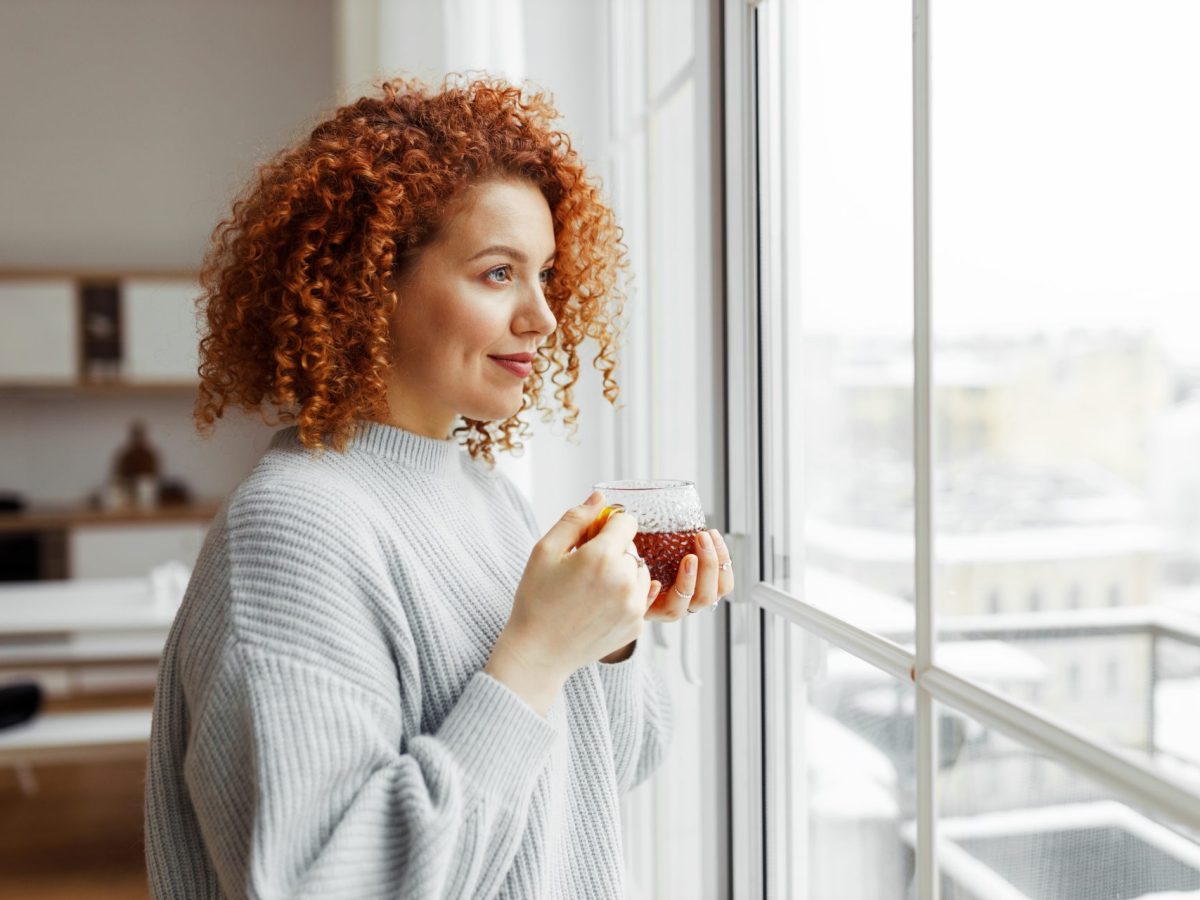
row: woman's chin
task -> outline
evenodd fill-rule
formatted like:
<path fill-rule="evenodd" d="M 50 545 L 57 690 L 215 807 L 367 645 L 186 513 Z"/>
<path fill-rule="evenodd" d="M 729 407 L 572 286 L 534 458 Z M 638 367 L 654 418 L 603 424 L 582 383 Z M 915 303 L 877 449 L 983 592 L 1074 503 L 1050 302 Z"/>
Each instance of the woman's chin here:
<path fill-rule="evenodd" d="M 482 404 L 472 411 L 461 412 L 464 417 L 479 421 L 494 422 L 505 421 L 519 413 L 523 404 L 523 398 L 518 398 L 515 402 Z"/>

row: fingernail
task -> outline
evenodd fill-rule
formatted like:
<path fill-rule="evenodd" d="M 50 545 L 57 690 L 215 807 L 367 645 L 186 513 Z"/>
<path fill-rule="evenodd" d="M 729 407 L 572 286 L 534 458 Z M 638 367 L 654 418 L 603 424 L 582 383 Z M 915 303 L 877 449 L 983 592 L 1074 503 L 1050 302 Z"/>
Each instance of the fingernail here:
<path fill-rule="evenodd" d="M 686 574 L 690 574 L 695 570 L 696 564 L 696 558 L 689 556 L 684 559 L 683 568 Z"/>
<path fill-rule="evenodd" d="M 598 501 L 599 497 L 598 498 L 599 491 L 593 490 L 581 505 L 587 506 L 592 504 Z"/>
<path fill-rule="evenodd" d="M 706 532 L 701 532 L 698 538 L 703 549 L 712 549 L 713 545 L 710 535 Z"/>

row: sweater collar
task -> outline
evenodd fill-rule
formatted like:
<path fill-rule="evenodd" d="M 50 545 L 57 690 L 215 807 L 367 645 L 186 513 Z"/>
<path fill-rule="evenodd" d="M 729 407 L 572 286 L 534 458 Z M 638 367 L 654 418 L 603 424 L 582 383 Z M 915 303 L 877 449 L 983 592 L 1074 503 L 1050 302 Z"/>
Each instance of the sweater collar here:
<path fill-rule="evenodd" d="M 411 432 L 401 427 L 379 422 L 359 420 L 355 431 L 347 442 L 346 452 L 367 453 L 392 460 L 407 467 L 440 475 L 452 474 L 460 469 L 462 450 L 455 439 L 437 439 Z M 298 426 L 293 425 L 276 432 L 271 441 L 271 447 L 289 446 L 302 447 L 298 435 Z"/>

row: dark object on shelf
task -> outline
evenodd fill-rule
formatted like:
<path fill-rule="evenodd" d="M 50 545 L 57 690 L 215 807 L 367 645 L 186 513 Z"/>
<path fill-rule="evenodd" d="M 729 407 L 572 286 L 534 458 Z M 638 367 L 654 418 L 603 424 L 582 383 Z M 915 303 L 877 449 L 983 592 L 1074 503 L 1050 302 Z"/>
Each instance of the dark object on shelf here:
<path fill-rule="evenodd" d="M 131 482 L 142 476 L 159 477 L 159 463 L 157 453 L 146 440 L 146 431 L 144 423 L 138 419 L 131 423 L 129 443 L 122 448 L 115 461 L 115 474 L 117 478 Z"/>
<path fill-rule="evenodd" d="M 38 536 L 31 533 L 0 534 L 0 582 L 31 581 L 41 578 L 40 563 L 41 549 Z M 0 493 L 0 514 L 20 512 L 26 508 L 26 504 L 21 495 L 13 492 Z"/>
<path fill-rule="evenodd" d="M 136 419 L 131 425 L 129 443 L 122 448 L 115 459 L 113 475 L 113 482 L 123 494 L 123 504 L 147 508 L 153 507 L 157 500 L 160 467 L 157 453 L 146 440 L 144 423 Z"/>
<path fill-rule="evenodd" d="M 83 282 L 80 287 L 82 351 L 82 372 L 84 380 L 90 382 L 119 380 L 122 355 L 122 330 L 120 288 L 117 282 L 100 282 Z"/>
<path fill-rule="evenodd" d="M 31 533 L 0 534 L 0 582 L 17 582 L 41 580 L 42 576 L 40 563 L 42 552 L 39 535 Z"/>
<path fill-rule="evenodd" d="M 0 687 L 0 729 L 6 728 L 21 724 L 32 718 L 41 709 L 42 699 L 42 691 L 38 682 L 18 682 L 18 683 Z"/>
<path fill-rule="evenodd" d="M 167 479 L 160 483 L 158 490 L 158 503 L 162 506 L 186 505 L 192 502 L 191 492 L 186 483 L 179 479 Z"/>

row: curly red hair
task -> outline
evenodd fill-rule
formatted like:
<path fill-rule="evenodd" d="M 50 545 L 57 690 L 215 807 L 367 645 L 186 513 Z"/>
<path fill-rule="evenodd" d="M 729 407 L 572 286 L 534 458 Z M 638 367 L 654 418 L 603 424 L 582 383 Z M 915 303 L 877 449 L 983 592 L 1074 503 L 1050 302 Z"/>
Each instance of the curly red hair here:
<path fill-rule="evenodd" d="M 544 293 L 558 325 L 538 352 L 520 410 L 502 423 L 463 419 L 454 432 L 472 455 L 494 463 L 493 448 L 519 449 L 530 432 L 520 413 L 535 406 L 549 422 L 554 411 L 543 405 L 542 390 L 547 371 L 566 424 L 574 434 L 578 412 L 572 396 L 579 373 L 578 346 L 589 336 L 600 346 L 592 364 L 602 373 L 604 397 L 614 405 L 619 391 L 614 374 L 624 296 L 616 274 L 628 265 L 622 232 L 565 133 L 550 128 L 558 114 L 546 96 L 486 76 L 456 86 L 450 74 L 436 92 L 417 79 L 391 79 L 381 83 L 382 96 L 368 96 L 340 108 L 297 145 L 284 150 L 259 168 L 256 178 L 234 202 L 231 215 L 217 226 L 199 276 L 202 292 L 197 302 L 208 325 L 200 344 L 200 386 L 194 415 L 199 432 L 208 434 L 229 404 L 260 414 L 268 424 L 296 423 L 304 446 L 343 451 L 359 420 L 388 420 L 384 374 L 390 366 L 389 318 L 398 304 L 394 285 L 436 233 L 445 212 L 464 190 L 491 178 L 519 178 L 536 185 L 548 202 L 554 225 L 557 261 Z M 278 421 L 268 418 L 268 404 L 278 411 Z"/>

